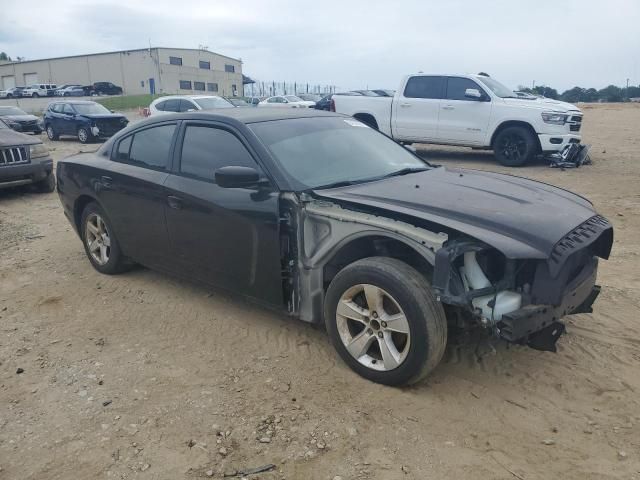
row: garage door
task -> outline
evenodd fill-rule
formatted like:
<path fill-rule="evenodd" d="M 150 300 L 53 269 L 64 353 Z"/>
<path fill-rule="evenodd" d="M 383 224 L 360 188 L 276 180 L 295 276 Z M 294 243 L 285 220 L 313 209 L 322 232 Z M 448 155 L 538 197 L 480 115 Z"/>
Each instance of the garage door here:
<path fill-rule="evenodd" d="M 15 87 L 15 77 L 13 76 L 3 76 L 2 78 L 2 82 L 0 85 L 4 90 L 9 89 Z"/>
<path fill-rule="evenodd" d="M 32 85 L 38 83 L 38 74 L 36 73 L 28 73 L 24 74 L 25 85 L 27 86 Z"/>

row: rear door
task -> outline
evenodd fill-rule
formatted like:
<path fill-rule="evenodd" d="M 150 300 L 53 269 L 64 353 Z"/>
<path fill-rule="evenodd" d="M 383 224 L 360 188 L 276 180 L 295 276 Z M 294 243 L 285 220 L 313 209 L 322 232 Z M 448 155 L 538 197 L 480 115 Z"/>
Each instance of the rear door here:
<path fill-rule="evenodd" d="M 71 104 L 65 103 L 62 107 L 58 122 L 58 132 L 61 134 L 66 134 L 75 135 L 77 130 L 76 119 L 75 121 L 76 114 L 75 110 Z"/>
<path fill-rule="evenodd" d="M 397 140 L 420 141 L 428 142 L 437 140 L 437 132 L 441 98 L 444 94 L 445 80 L 442 76 L 419 75 L 410 77 L 406 83 L 403 91 L 393 99 L 392 117 L 393 135 Z"/>
<path fill-rule="evenodd" d="M 137 130 L 117 142 L 114 146 L 112 157 L 115 166 L 99 178 L 98 199 L 108 214 L 125 253 L 141 263 L 150 266 L 167 269 L 169 249 L 164 214 L 164 209 L 167 199 L 167 192 L 163 184 L 168 176 L 177 129 L 177 122 L 165 122 Z"/>
<path fill-rule="evenodd" d="M 253 297 L 271 304 L 283 305 L 279 237 L 278 192 L 273 187 L 249 188 L 222 188 L 215 183 L 215 170 L 225 166 L 244 166 L 261 170 L 252 151 L 241 135 L 224 125 L 208 122 L 183 122 L 180 145 L 176 150 L 177 162 L 174 170 L 165 183 L 169 196 L 166 211 L 167 226 L 171 247 L 171 256 L 181 263 L 181 270 L 203 281 Z"/>
<path fill-rule="evenodd" d="M 492 107 L 491 98 L 478 83 L 471 79 L 462 77 L 448 77 L 445 96 L 441 103 L 438 130 L 438 137 L 441 142 L 465 145 L 483 145 L 485 140 Z M 478 90 L 481 94 L 480 98 L 468 97 L 465 92 L 469 89 Z"/>

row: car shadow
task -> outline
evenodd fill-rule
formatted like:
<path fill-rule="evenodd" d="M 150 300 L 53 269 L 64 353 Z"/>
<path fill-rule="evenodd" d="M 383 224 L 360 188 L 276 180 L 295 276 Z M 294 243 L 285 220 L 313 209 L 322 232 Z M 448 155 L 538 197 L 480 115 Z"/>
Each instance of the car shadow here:
<path fill-rule="evenodd" d="M 491 167 L 514 170 L 522 167 L 506 167 L 499 164 L 490 150 L 475 150 L 466 148 L 450 147 L 438 147 L 421 145 L 416 147 L 416 154 L 430 163 L 446 165 L 459 163 L 472 168 Z M 538 155 L 529 163 L 525 166 L 537 168 L 543 167 L 548 168 L 549 163 L 542 155 Z"/>

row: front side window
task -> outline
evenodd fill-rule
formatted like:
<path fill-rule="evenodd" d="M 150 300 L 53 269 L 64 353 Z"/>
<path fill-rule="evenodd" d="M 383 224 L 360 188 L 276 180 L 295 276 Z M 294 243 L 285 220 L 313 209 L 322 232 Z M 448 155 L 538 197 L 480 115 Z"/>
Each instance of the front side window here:
<path fill-rule="evenodd" d="M 468 89 L 474 89 L 479 90 L 481 94 L 486 95 L 480 86 L 475 82 L 467 78 L 457 77 L 449 77 L 447 82 L 446 99 L 451 100 L 463 100 L 470 101 L 474 99 L 465 96 L 465 91 Z"/>
<path fill-rule="evenodd" d="M 480 76 L 479 80 L 493 92 L 497 96 L 503 98 L 517 98 L 513 90 L 504 85 L 496 80 L 490 77 Z"/>
<path fill-rule="evenodd" d="M 322 118 L 316 117 L 253 123 L 248 126 L 269 150 L 276 162 L 299 190 L 329 186 L 338 182 L 360 183 L 379 179 L 386 176 L 403 174 L 429 169 L 428 165 L 397 143 L 355 119 L 335 117 Z"/>
<path fill-rule="evenodd" d="M 235 73 L 235 66 L 233 65 L 226 64 L 225 67 L 225 72 L 234 73 Z"/>
<path fill-rule="evenodd" d="M 153 127 L 134 133 L 129 152 L 127 163 L 157 170 L 167 170 L 169 163 L 169 159 L 170 149 L 174 133 L 176 128 L 175 124 Z"/>
<path fill-rule="evenodd" d="M 409 79 L 405 87 L 404 96 L 408 98 L 441 99 L 444 85 L 444 77 L 436 76 L 414 76 Z"/>
<path fill-rule="evenodd" d="M 167 100 L 164 104 L 164 111 L 173 112 L 178 112 L 179 110 L 179 106 L 180 100 L 178 99 L 170 99 L 172 100 Z"/>
<path fill-rule="evenodd" d="M 196 81 L 193 83 L 194 89 L 195 90 L 204 91 L 205 89 L 205 83 L 203 82 Z"/>
<path fill-rule="evenodd" d="M 130 148 L 132 142 L 133 136 L 129 136 L 122 140 L 121 140 L 116 151 L 116 161 L 127 162 L 129 159 Z"/>
<path fill-rule="evenodd" d="M 257 168 L 257 165 L 243 144 L 235 135 L 228 131 L 213 127 L 194 125 L 188 125 L 186 129 L 182 149 L 180 171 L 187 175 L 210 181 L 214 181 L 214 174 L 216 169 L 226 166 L 240 166 Z"/>
<path fill-rule="evenodd" d="M 210 70 L 210 62 L 208 61 L 204 61 L 200 60 L 199 63 L 199 68 L 201 69 L 205 69 Z"/>
<path fill-rule="evenodd" d="M 220 108 L 234 108 L 233 104 L 227 100 L 221 97 L 211 96 L 213 97 L 206 97 L 198 98 L 194 99 L 194 100 L 202 110 L 208 110 Z"/>
<path fill-rule="evenodd" d="M 180 57 L 176 57 L 170 56 L 169 59 L 169 61 L 171 65 L 175 65 L 182 66 L 182 58 Z"/>
<path fill-rule="evenodd" d="M 74 108 L 69 104 L 64 104 L 62 111 L 62 113 L 70 115 L 74 115 L 75 113 Z"/>
<path fill-rule="evenodd" d="M 180 88 L 180 89 L 187 90 L 192 90 L 191 81 L 188 81 L 180 80 L 179 84 Z"/>

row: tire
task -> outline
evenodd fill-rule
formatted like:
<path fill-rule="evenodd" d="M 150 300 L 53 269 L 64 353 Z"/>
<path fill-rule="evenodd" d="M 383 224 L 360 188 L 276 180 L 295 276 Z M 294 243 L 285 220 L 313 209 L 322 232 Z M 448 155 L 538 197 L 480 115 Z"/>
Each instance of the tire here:
<path fill-rule="evenodd" d="M 39 94 L 37 93 L 33 93 L 32 98 L 38 98 L 39 96 Z"/>
<path fill-rule="evenodd" d="M 8 94 L 7 97 L 7 98 L 11 98 L 14 96 L 12 94 Z"/>
<path fill-rule="evenodd" d="M 85 144 L 89 143 L 93 140 L 93 136 L 89 129 L 86 127 L 80 127 L 77 132 L 77 136 L 80 143 Z"/>
<path fill-rule="evenodd" d="M 437 302 L 425 277 L 409 265 L 396 259 L 385 257 L 370 257 L 350 264 L 338 273 L 329 286 L 325 299 L 324 310 L 325 322 L 332 344 L 349 367 L 362 376 L 374 382 L 392 386 L 399 386 L 417 383 L 426 377 L 439 363 L 444 353 L 447 339 L 447 323 L 442 305 Z M 381 314 L 368 305 L 379 301 L 375 299 L 382 299 L 377 308 Z M 386 357 L 381 348 L 392 343 L 395 352 L 385 347 Z M 345 315 L 339 315 L 338 307 Z M 352 354 L 346 345 L 351 345 Z"/>
<path fill-rule="evenodd" d="M 50 173 L 44 180 L 42 180 L 35 184 L 36 188 L 39 193 L 54 193 L 56 186 L 56 181 L 54 173 Z"/>
<path fill-rule="evenodd" d="M 59 139 L 59 134 L 54 130 L 53 126 L 47 124 L 46 128 L 47 138 L 48 136 L 49 140 L 54 141 Z"/>
<path fill-rule="evenodd" d="M 110 221 L 101 207 L 96 202 L 90 202 L 85 208 L 82 213 L 80 225 L 81 238 L 84 246 L 85 252 L 92 265 L 98 272 L 109 275 L 121 273 L 131 268 L 131 264 L 122 252 L 118 242 L 116 238 Z M 97 251 L 93 245 L 97 239 Z M 91 227 L 87 225 L 91 223 Z"/>
<path fill-rule="evenodd" d="M 528 128 L 519 126 L 514 126 L 505 128 L 498 133 L 493 144 L 494 154 L 499 163 L 505 166 L 515 167 L 524 165 L 532 160 L 538 150 L 538 145 L 536 137 Z"/>

